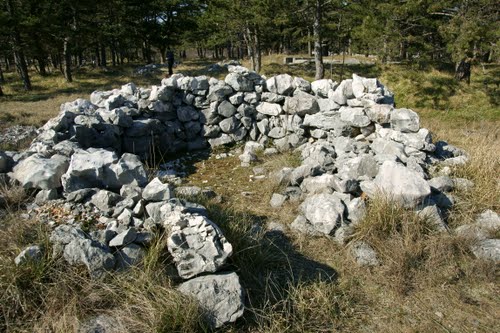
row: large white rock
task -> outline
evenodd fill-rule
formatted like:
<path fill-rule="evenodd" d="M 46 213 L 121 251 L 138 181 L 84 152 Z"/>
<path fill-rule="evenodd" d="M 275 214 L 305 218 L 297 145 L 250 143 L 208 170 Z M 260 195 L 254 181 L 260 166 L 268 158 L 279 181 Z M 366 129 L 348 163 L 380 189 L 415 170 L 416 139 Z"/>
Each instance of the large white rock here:
<path fill-rule="evenodd" d="M 235 272 L 213 275 L 209 275 L 195 278 L 181 284 L 177 289 L 183 294 L 194 297 L 197 300 L 204 311 L 207 321 L 211 327 L 216 328 L 220 327 L 227 323 L 234 322 L 243 315 L 244 309 L 244 291 L 239 281 L 239 277 Z"/>
<path fill-rule="evenodd" d="M 352 81 L 351 79 L 347 79 L 342 81 L 332 94 L 329 94 L 329 99 L 333 100 L 336 104 L 341 105 L 346 105 L 348 99 L 352 99 L 354 97 L 352 89 Z"/>
<path fill-rule="evenodd" d="M 371 122 L 367 115 L 365 113 L 363 108 L 343 107 L 341 107 L 339 111 L 340 112 L 341 120 L 355 127 L 364 127 L 368 126 Z"/>
<path fill-rule="evenodd" d="M 193 215 L 189 214 L 179 214 L 177 219 L 173 224 L 167 243 L 168 250 L 172 255 L 179 274 L 183 279 L 188 279 L 202 273 L 211 272 L 215 272 L 224 265 L 227 259 L 232 253 L 232 246 L 226 239 L 217 225 L 204 216 Z"/>
<path fill-rule="evenodd" d="M 239 73 L 233 72 L 227 75 L 225 79 L 225 82 L 229 85 L 236 91 L 249 91 L 247 92 L 253 91 L 254 86 L 253 82 L 249 80 Z"/>
<path fill-rule="evenodd" d="M 408 109 L 403 108 L 401 109 L 395 109 L 391 112 L 390 117 L 390 121 L 392 129 L 403 132 L 417 132 L 420 127 L 419 118 L 418 114 L 413 111 Z"/>
<path fill-rule="evenodd" d="M 292 228 L 304 233 L 316 235 L 331 235 L 335 229 L 339 226 L 343 218 L 344 210 L 344 206 L 341 200 L 336 195 L 323 193 L 310 196 L 301 204 L 300 209 L 307 221 L 295 221 L 292 224 Z"/>
<path fill-rule="evenodd" d="M 405 166 L 393 161 L 385 161 L 380 168 L 378 173 L 374 181 L 375 189 L 376 187 L 375 193 L 366 193 L 371 197 L 376 196 L 378 191 L 383 195 L 402 204 L 407 207 L 413 207 L 423 201 L 431 192 L 430 186 L 424 178 L 417 172 L 407 168 Z"/>
<path fill-rule="evenodd" d="M 281 105 L 274 103 L 263 102 L 258 105 L 256 109 L 258 112 L 264 114 L 264 115 L 275 116 L 279 115 L 282 111 L 282 109 Z"/>
<path fill-rule="evenodd" d="M 316 98 L 308 93 L 301 91 L 297 91 L 293 97 L 287 97 L 285 101 L 284 109 L 286 113 L 291 114 L 297 114 L 302 117 L 308 114 L 313 114 L 319 112 L 319 106 Z"/>
<path fill-rule="evenodd" d="M 294 90 L 293 77 L 287 74 L 283 74 L 276 76 L 272 77 L 266 81 L 266 85 L 269 92 L 275 93 L 281 95 L 291 95 L 291 94 Z"/>
<path fill-rule="evenodd" d="M 110 173 L 108 175 L 107 185 L 114 189 L 118 189 L 125 185 L 134 185 L 142 187 L 147 184 L 147 174 L 144 166 L 137 155 L 132 154 L 128 153 L 124 153 L 121 157 L 116 163 L 111 165 L 109 169 Z"/>
<path fill-rule="evenodd" d="M 97 187 L 101 188 L 106 187 L 107 174 L 111 165 L 118 160 L 116 153 L 103 149 L 90 148 L 86 150 L 79 150 L 72 155 L 69 167 L 67 171 L 62 177 L 62 183 L 63 187 L 66 192 L 71 192 L 82 189 L 87 188 Z"/>
<path fill-rule="evenodd" d="M 69 165 L 67 157 L 60 155 L 54 155 L 49 159 L 37 155 L 33 155 L 20 162 L 14 167 L 12 177 L 17 180 L 26 188 L 35 188 L 47 190 L 61 187 L 61 178 L 68 168 Z"/>
<path fill-rule="evenodd" d="M 317 80 L 312 82 L 311 85 L 312 90 L 314 94 L 320 97 L 327 98 L 329 94 L 330 90 L 334 90 L 336 87 L 336 83 L 329 79 L 320 79 L 322 80 Z"/>
<path fill-rule="evenodd" d="M 142 193 L 143 199 L 150 201 L 162 201 L 167 200 L 173 197 L 174 193 L 173 192 L 173 188 L 171 185 L 162 183 L 160 179 L 156 177 L 150 182 L 148 184 L 144 189 Z"/>

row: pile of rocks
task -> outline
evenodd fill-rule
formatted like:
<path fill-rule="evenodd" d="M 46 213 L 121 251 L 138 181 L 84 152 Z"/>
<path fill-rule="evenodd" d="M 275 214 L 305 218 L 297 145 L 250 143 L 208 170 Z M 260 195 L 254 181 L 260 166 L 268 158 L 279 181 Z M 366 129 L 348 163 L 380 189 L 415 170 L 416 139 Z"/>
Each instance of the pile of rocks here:
<path fill-rule="evenodd" d="M 300 213 L 291 227 L 299 232 L 330 237 L 343 244 L 355 225 L 363 220 L 366 197 L 387 196 L 433 221 L 438 229 L 447 230 L 442 214 L 456 201 L 449 192 L 454 188 L 473 186 L 468 180 L 442 176 L 431 178 L 432 169 L 437 166 L 446 168 L 465 163 L 468 159 L 463 151 L 444 142 L 433 143 L 429 131 L 420 127 L 418 114 L 410 110 L 394 108 L 394 95 L 377 80 L 356 76 L 339 84 L 329 80 L 308 81 L 285 74 L 267 78 L 240 66 L 229 66 L 229 73 L 223 81 L 203 76 L 189 78 L 178 73 L 150 88 L 139 88 L 130 83 L 112 91 L 95 91 L 88 100 L 81 99 L 61 105 L 61 113 L 44 125 L 28 151 L 0 153 L 0 173 L 10 172 L 9 177 L 27 188 L 37 189 L 36 203 L 55 202 L 80 218 L 60 224 L 49 221 L 54 227 L 51 239 L 56 253 L 61 253 L 69 263 L 85 265 L 93 277 L 100 278 L 109 270 L 122 270 L 139 262 L 156 229 L 164 229 L 168 234 L 168 249 L 172 256 L 180 279 L 187 280 L 179 286 L 179 291 L 194 296 L 206 310 L 209 322 L 215 328 L 242 316 L 244 294 L 236 273 L 225 271 L 233 249 L 219 227 L 209 220 L 205 207 L 175 197 L 173 185 L 156 178 L 151 180 L 142 162 L 156 153 L 171 153 L 183 150 L 195 150 L 246 141 L 244 152 L 240 157 L 243 166 L 249 166 L 256 158 L 256 152 L 267 146 L 270 153 L 295 149 L 301 151 L 302 165 L 281 170 L 274 176 L 287 190 L 273 195 L 271 205 L 278 207 L 288 200 L 301 200 Z M 376 255 L 367 243 L 355 243 L 351 248 L 361 264 L 377 265 Z M 41 257 L 41 248 L 32 248 L 23 252 L 16 261 L 20 263 Z M 191 187 L 177 189 L 178 193 L 214 195 L 211 191 Z M 83 231 L 90 221 L 97 227 L 87 233 Z"/>

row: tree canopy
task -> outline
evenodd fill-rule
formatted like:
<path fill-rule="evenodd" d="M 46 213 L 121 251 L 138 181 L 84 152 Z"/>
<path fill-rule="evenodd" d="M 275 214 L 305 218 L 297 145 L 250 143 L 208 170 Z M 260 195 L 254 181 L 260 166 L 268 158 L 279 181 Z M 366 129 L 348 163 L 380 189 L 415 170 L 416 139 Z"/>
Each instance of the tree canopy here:
<path fill-rule="evenodd" d="M 139 60 L 147 63 L 164 61 L 167 47 L 196 50 L 199 57 L 209 56 L 235 58 L 249 57 L 255 70 L 261 70 L 261 54 L 278 53 L 307 53 L 316 57 L 317 77 L 321 77 L 322 56 L 333 53 L 351 53 L 376 55 L 380 61 L 422 61 L 433 60 L 456 63 L 457 67 L 475 61 L 494 61 L 498 59 L 500 30 L 498 1 L 492 0 L 292 0 L 112 0 L 107 1 L 85 0 L 78 1 L 62 0 L 0 0 L 0 66 L 9 67 L 14 64 L 27 90 L 31 89 L 28 68 L 36 69 L 40 75 L 46 75 L 48 68 L 60 70 L 70 82 L 72 68 L 90 63 L 101 66 Z"/>

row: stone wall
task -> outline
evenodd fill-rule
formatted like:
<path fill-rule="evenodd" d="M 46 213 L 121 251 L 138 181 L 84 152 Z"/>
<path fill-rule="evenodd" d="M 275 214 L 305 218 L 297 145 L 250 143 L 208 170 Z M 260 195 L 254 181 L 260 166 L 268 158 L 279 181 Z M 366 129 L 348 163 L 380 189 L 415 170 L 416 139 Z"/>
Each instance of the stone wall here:
<path fill-rule="evenodd" d="M 121 270 L 140 260 L 154 230 L 163 228 L 169 232 L 168 248 L 174 260 L 179 277 L 186 280 L 178 289 L 195 297 L 215 315 L 207 319 L 214 328 L 235 320 L 243 314 L 243 290 L 236 273 L 219 273 L 234 250 L 220 229 L 210 220 L 205 207 L 176 198 L 173 187 L 157 178 L 150 182 L 143 162 L 154 154 L 175 153 L 184 150 L 195 150 L 246 141 L 241 159 L 243 166 L 250 166 L 260 148 L 270 151 L 299 150 L 302 162 L 298 168 L 284 168 L 272 176 L 286 188 L 282 193 L 274 193 L 269 204 L 277 208 L 287 200 L 300 201 L 300 213 L 290 227 L 298 232 L 331 238 L 344 245 L 355 226 L 363 221 L 368 198 L 385 195 L 431 220 L 438 231 L 447 231 L 446 212 L 456 201 L 449 192 L 454 188 L 474 186 L 467 179 L 451 179 L 446 174 L 450 167 L 463 164 L 468 160 L 465 152 L 444 142 L 432 142 L 431 132 L 421 127 L 418 115 L 410 109 L 394 108 L 394 95 L 376 79 L 356 76 L 339 84 L 330 80 L 308 81 L 285 74 L 267 78 L 240 66 L 229 66 L 229 73 L 223 81 L 203 76 L 189 77 L 177 74 L 150 88 L 140 88 L 131 83 L 114 90 L 93 92 L 88 100 L 79 99 L 62 105 L 59 115 L 44 125 L 29 149 L 24 152 L 0 152 L 0 173 L 10 172 L 8 177 L 28 188 L 39 190 L 35 201 L 41 205 L 51 202 L 62 206 L 74 215 L 88 214 L 100 226 L 90 233 L 84 233 L 79 219 L 70 219 L 54 229 L 51 240 L 69 263 L 86 265 L 91 275 L 98 278 L 111 269 Z M 352 244 L 354 255 L 361 264 L 377 264 L 378 258 L 367 243 Z M 35 247 L 26 250 L 18 260 L 21 264 L 26 256 L 38 257 L 40 249 Z M 177 190 L 197 194 L 214 194 L 192 187 Z M 441 165 L 443 176 L 431 178 L 435 165 Z"/>

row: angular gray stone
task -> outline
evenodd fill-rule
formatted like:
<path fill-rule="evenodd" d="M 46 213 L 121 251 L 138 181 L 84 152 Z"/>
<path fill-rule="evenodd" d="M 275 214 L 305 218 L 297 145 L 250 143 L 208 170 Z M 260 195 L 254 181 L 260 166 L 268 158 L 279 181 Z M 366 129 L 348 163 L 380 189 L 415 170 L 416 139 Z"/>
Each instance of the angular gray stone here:
<path fill-rule="evenodd" d="M 316 194 L 306 198 L 300 207 L 300 209 L 307 221 L 304 223 L 299 224 L 294 221 L 292 224 L 292 228 L 305 233 L 315 235 L 331 235 L 340 224 L 343 219 L 344 210 L 344 206 L 341 200 L 332 194 Z"/>
<path fill-rule="evenodd" d="M 205 317 L 209 325 L 213 328 L 217 328 L 223 326 L 224 324 L 234 322 L 243 315 L 244 309 L 244 291 L 240 284 L 238 275 L 233 272 L 198 277 L 182 283 L 178 288 L 180 292 L 186 295 L 196 298 L 204 311 Z"/>
<path fill-rule="evenodd" d="M 293 81 L 293 85 L 295 88 L 305 92 L 310 92 L 311 90 L 311 83 L 308 81 L 302 78 L 298 77 L 294 77 Z"/>
<path fill-rule="evenodd" d="M 406 132 L 404 133 L 411 132 L 417 132 L 420 127 L 419 118 L 418 114 L 411 110 L 402 108 L 403 109 L 395 109 L 391 112 L 390 117 L 391 128 L 397 131 Z"/>
<path fill-rule="evenodd" d="M 281 103 L 286 100 L 285 99 L 286 97 L 284 96 L 269 92 L 265 92 L 261 94 L 261 99 L 263 102 L 276 103 Z"/>
<path fill-rule="evenodd" d="M 329 99 L 333 100 L 336 104 L 341 105 L 345 105 L 347 104 L 347 100 L 350 99 L 354 98 L 354 96 L 352 90 L 352 80 L 348 79 L 349 80 L 343 80 L 335 90 L 333 94 L 329 95 Z"/>
<path fill-rule="evenodd" d="M 167 241 L 167 246 L 169 251 L 173 257 L 175 263 L 180 277 L 187 279 L 191 278 L 199 274 L 209 272 L 215 272 L 221 268 L 226 262 L 227 258 L 232 255 L 232 246 L 226 239 L 217 225 L 216 225 L 206 217 L 188 214 L 183 214 L 178 216 L 177 220 L 174 222 Z"/>
<path fill-rule="evenodd" d="M 182 106 L 178 107 L 176 111 L 177 117 L 178 120 L 182 122 L 188 122 L 194 120 L 198 120 L 200 116 L 199 112 L 193 107 L 188 105 L 184 106 Z"/>
<path fill-rule="evenodd" d="M 95 317 L 89 319 L 79 324 L 77 333 L 117 333 L 126 332 L 127 330 L 124 323 L 110 316 L 101 314 Z"/>
<path fill-rule="evenodd" d="M 160 179 L 157 177 L 150 182 L 146 186 L 143 190 L 142 196 L 144 200 L 153 201 L 162 201 L 167 200 L 173 197 L 173 188 L 171 185 L 162 183 Z"/>
<path fill-rule="evenodd" d="M 278 208 L 282 206 L 286 200 L 287 198 L 287 196 L 277 193 L 273 193 L 270 202 L 271 207 L 276 208 Z"/>
<path fill-rule="evenodd" d="M 232 72 L 227 75 L 225 79 L 225 82 L 229 85 L 236 91 L 253 91 L 254 87 L 254 86 L 253 82 L 249 80 L 242 75 L 238 73 Z"/>
<path fill-rule="evenodd" d="M 41 249 L 39 245 L 34 245 L 28 247 L 21 251 L 19 255 L 14 259 L 15 264 L 19 266 L 28 262 L 39 262 L 42 258 L 43 254 Z"/>
<path fill-rule="evenodd" d="M 236 113 L 237 109 L 231 103 L 227 101 L 222 101 L 219 105 L 217 109 L 218 113 L 226 118 L 228 118 L 232 116 Z"/>
<path fill-rule="evenodd" d="M 219 123 L 219 126 L 223 133 L 233 133 L 240 125 L 240 121 L 235 117 L 231 117 L 223 120 Z"/>
<path fill-rule="evenodd" d="M 368 154 L 361 154 L 356 157 L 351 159 L 344 160 L 339 167 L 338 174 L 341 178 L 346 180 L 351 179 L 359 180 L 362 178 L 374 178 L 378 174 L 379 168 L 377 162 L 373 156 Z"/>
<path fill-rule="evenodd" d="M 224 100 L 226 96 L 231 95 L 234 91 L 232 87 L 227 84 L 223 81 L 217 81 L 219 82 L 215 85 L 211 85 L 209 89 L 209 92 L 207 97 L 209 101 L 220 101 Z"/>
<path fill-rule="evenodd" d="M 421 218 L 425 220 L 429 223 L 439 231 L 447 231 L 448 229 L 447 225 L 446 224 L 443 220 L 440 209 L 435 205 L 430 205 L 422 209 L 417 211 L 417 215 Z"/>
<path fill-rule="evenodd" d="M 137 264 L 144 258 L 145 254 L 145 250 L 140 246 L 132 243 L 127 245 L 118 251 L 114 254 L 115 258 L 115 269 L 119 270 L 123 270 L 129 267 Z"/>
<path fill-rule="evenodd" d="M 113 269 L 115 265 L 115 257 L 108 251 L 106 247 L 99 243 L 88 239 L 77 238 L 73 240 L 65 246 L 63 256 L 67 262 L 73 265 L 85 265 L 88 269 L 91 276 L 95 278 L 102 278 L 106 272 Z"/>
<path fill-rule="evenodd" d="M 448 176 L 438 176 L 428 180 L 428 184 L 430 185 L 432 190 L 442 192 L 449 192 L 453 190 L 454 186 L 453 180 Z"/>
<path fill-rule="evenodd" d="M 339 136 L 346 132 L 351 128 L 349 124 L 340 119 L 340 114 L 334 110 L 329 112 L 325 112 L 317 113 L 313 115 L 305 115 L 303 125 L 306 127 L 310 127 L 322 129 L 326 131 L 332 130 L 336 132 L 335 136 Z"/>
<path fill-rule="evenodd" d="M 209 143 L 212 148 L 217 147 L 223 145 L 229 144 L 234 142 L 234 140 L 230 135 L 223 133 L 220 137 L 214 138 L 208 140 Z"/>
<path fill-rule="evenodd" d="M 100 190 L 94 195 L 93 195 L 90 202 L 95 206 L 102 212 L 106 214 L 110 213 L 113 210 L 117 203 L 123 199 L 121 196 L 113 192 L 105 190 Z"/>
<path fill-rule="evenodd" d="M 144 166 L 137 155 L 128 153 L 124 153 L 118 161 L 110 166 L 106 175 L 107 177 L 106 185 L 113 189 L 118 189 L 125 185 L 134 185 L 142 187 L 147 184 L 147 174 Z"/>
<path fill-rule="evenodd" d="M 266 85 L 269 92 L 275 93 L 281 95 L 290 96 L 294 89 L 293 80 L 293 79 L 290 75 L 286 74 L 282 74 L 277 76 L 272 77 L 266 81 Z"/>
<path fill-rule="evenodd" d="M 414 207 L 431 193 L 430 187 L 422 176 L 416 172 L 407 168 L 405 166 L 392 161 L 386 161 L 381 166 L 374 182 L 376 188 L 375 193 L 366 193 L 371 197 L 376 196 L 378 191 L 383 195 L 402 204 L 407 207 Z"/>
<path fill-rule="evenodd" d="M 308 114 L 314 114 L 319 112 L 319 106 L 316 98 L 308 93 L 301 91 L 297 91 L 293 97 L 287 97 L 285 101 L 284 111 L 289 114 L 296 114 L 302 117 Z"/>
<path fill-rule="evenodd" d="M 355 127 L 364 127 L 368 126 L 371 122 L 367 115 L 365 113 L 363 108 L 341 107 L 339 113 L 340 111 L 340 119 L 345 122 Z"/>
<path fill-rule="evenodd" d="M 126 184 L 121 187 L 120 192 L 120 196 L 124 198 L 131 199 L 135 202 L 138 202 L 142 197 L 142 187 L 141 189 L 138 185 L 130 184 Z"/>
<path fill-rule="evenodd" d="M 271 129 L 267 135 L 268 136 L 271 138 L 278 139 L 285 137 L 286 133 L 286 130 L 282 127 L 275 127 Z"/>
<path fill-rule="evenodd" d="M 323 175 L 312 177 L 308 177 L 303 180 L 300 186 L 300 188 L 303 192 L 307 192 L 308 194 L 331 193 L 333 192 L 333 187 L 336 180 L 336 176 L 329 174 L 321 174 Z"/>
<path fill-rule="evenodd" d="M 46 190 L 54 189 L 61 187 L 61 178 L 68 168 L 69 162 L 67 157 L 60 155 L 54 155 L 49 159 L 37 155 L 33 155 L 19 162 L 13 169 L 12 178 L 20 182 L 23 187 L 28 188 L 36 188 Z"/>
<path fill-rule="evenodd" d="M 137 234 L 135 228 L 130 228 L 120 233 L 110 240 L 109 245 L 111 247 L 118 247 L 127 245 L 135 241 Z"/>
<path fill-rule="evenodd" d="M 60 197 L 56 189 L 52 189 L 50 190 L 42 190 L 38 192 L 35 198 L 35 203 L 39 205 L 42 205 L 52 200 L 56 200 Z"/>
<path fill-rule="evenodd" d="M 500 239 L 486 239 L 479 241 L 473 245 L 471 249 L 473 253 L 477 258 L 485 260 L 489 260 L 493 261 L 497 263 L 500 262 Z"/>
<path fill-rule="evenodd" d="M 377 255 L 373 248 L 367 243 L 362 241 L 358 241 L 350 244 L 350 251 L 352 255 L 356 261 L 358 265 L 363 266 L 378 266 L 380 263 L 377 257 Z"/>
<path fill-rule="evenodd" d="M 312 82 L 311 85 L 312 90 L 314 94 L 321 97 L 326 98 L 328 97 L 329 91 L 335 89 L 335 84 L 332 80 L 328 79 L 320 79 L 322 80 L 317 80 Z"/>
<path fill-rule="evenodd" d="M 347 218 L 351 221 L 351 225 L 353 225 L 353 226 L 362 222 L 365 216 L 366 212 L 366 206 L 365 201 L 361 198 L 355 198 L 347 203 L 346 202 L 347 214 Z"/>
<path fill-rule="evenodd" d="M 65 192 L 71 192 L 82 189 L 96 187 L 106 187 L 106 171 L 112 164 L 118 160 L 116 153 L 103 149 L 98 149 L 90 148 L 86 150 L 80 150 L 74 153 L 71 158 L 70 165 L 66 173 L 62 177 L 62 184 Z"/>
<path fill-rule="evenodd" d="M 259 104 L 256 108 L 257 112 L 264 114 L 264 115 L 275 116 L 279 115 L 282 111 L 282 109 L 281 105 L 273 103 L 264 102 Z"/>

